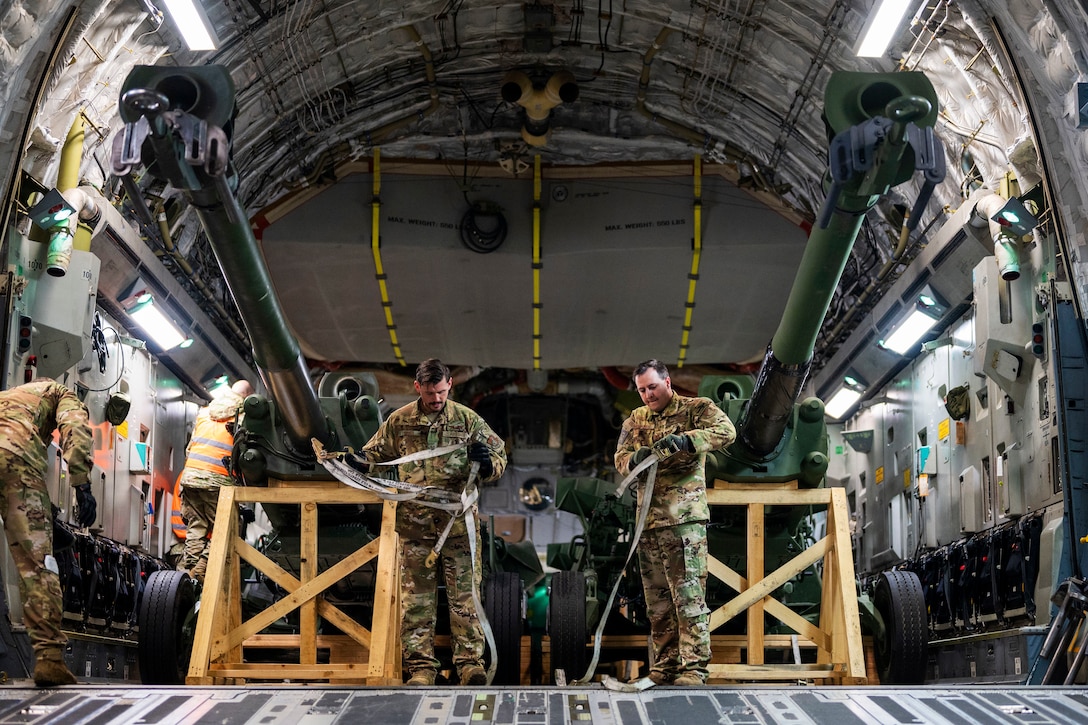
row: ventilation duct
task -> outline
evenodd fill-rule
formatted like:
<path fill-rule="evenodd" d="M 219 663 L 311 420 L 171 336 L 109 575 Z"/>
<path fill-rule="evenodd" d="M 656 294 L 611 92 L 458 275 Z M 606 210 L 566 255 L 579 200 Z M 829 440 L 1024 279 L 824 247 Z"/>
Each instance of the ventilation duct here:
<path fill-rule="evenodd" d="M 551 76 L 542 88 L 538 88 L 526 74 L 520 71 L 510 71 L 505 77 L 502 84 L 501 93 L 503 100 L 512 103 L 516 103 L 524 108 L 526 117 L 521 136 L 530 145 L 539 147 L 546 144 L 550 131 L 550 116 L 552 109 L 562 103 L 570 103 L 578 99 L 579 89 L 573 74 L 567 71 L 558 71 Z"/>

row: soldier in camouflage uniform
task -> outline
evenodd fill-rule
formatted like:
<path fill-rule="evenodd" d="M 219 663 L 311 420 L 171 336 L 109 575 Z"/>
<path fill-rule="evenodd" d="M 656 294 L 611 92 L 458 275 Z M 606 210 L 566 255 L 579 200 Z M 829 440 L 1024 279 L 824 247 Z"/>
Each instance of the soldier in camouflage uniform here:
<path fill-rule="evenodd" d="M 230 455 L 234 437 L 226 425 L 235 421 L 241 410 L 245 397 L 255 392 L 247 380 L 238 380 L 227 391 L 198 412 L 192 436 L 186 452 L 187 460 L 180 477 L 181 501 L 181 513 L 186 525 L 184 553 L 178 564 L 178 568 L 188 572 L 196 580 L 203 583 L 207 568 L 210 545 L 209 537 L 214 526 L 220 487 L 234 485 L 222 458 Z"/>
<path fill-rule="evenodd" d="M 645 495 L 652 495 L 649 511 L 639 545 L 639 559 L 651 631 L 653 656 L 649 676 L 656 684 L 696 685 L 706 683 L 710 658 L 709 610 L 706 604 L 707 552 L 706 524 L 709 518 L 704 468 L 706 453 L 728 446 L 737 438 L 735 428 L 723 411 L 707 398 L 690 398 L 674 393 L 667 367 L 655 359 L 639 364 L 631 377 L 645 405 L 634 410 L 622 426 L 614 461 L 618 471 L 625 476 L 651 454 L 654 444 L 678 451 L 660 462 L 652 493 L 638 488 L 639 505 Z"/>
<path fill-rule="evenodd" d="M 487 676 L 482 664 L 484 636 L 473 600 L 473 588 L 480 586 L 479 528 L 468 530 L 464 517 L 457 517 L 433 567 L 426 566 L 427 559 L 449 519 L 450 513 L 409 501 L 398 503 L 396 529 L 400 537 L 402 666 L 410 675 L 408 685 L 433 685 L 440 662 L 434 656 L 434 632 L 437 609 L 437 571 L 444 577 L 449 607 L 453 660 L 463 685 L 485 685 Z M 478 482 L 497 480 L 503 473 L 507 462 L 504 443 L 474 411 L 447 398 L 452 386 L 450 370 L 437 359 L 426 360 L 417 367 L 414 385 L 420 399 L 391 413 L 362 451 L 371 462 L 389 461 L 428 449 L 457 444 L 466 446 L 446 455 L 398 465 L 399 480 L 461 493 L 467 482 L 472 461 L 479 462 Z M 469 535 L 476 540 L 475 568 L 470 554 Z"/>
<path fill-rule="evenodd" d="M 24 619 L 36 657 L 33 679 L 40 688 L 75 683 L 76 679 L 64 663 L 63 654 L 67 639 L 61 628 L 63 605 L 58 566 L 52 552 L 53 529 L 50 498 L 44 478 L 47 471 L 46 451 L 55 430 L 59 430 L 62 455 L 68 466 L 68 483 L 76 489 L 79 525 L 88 526 L 94 522 L 97 507 L 89 485 L 92 437 L 86 408 L 70 389 L 50 379 L 41 378 L 0 393 L 0 490 L 3 522 L 11 553 L 20 577 L 18 584 L 23 603 Z"/>

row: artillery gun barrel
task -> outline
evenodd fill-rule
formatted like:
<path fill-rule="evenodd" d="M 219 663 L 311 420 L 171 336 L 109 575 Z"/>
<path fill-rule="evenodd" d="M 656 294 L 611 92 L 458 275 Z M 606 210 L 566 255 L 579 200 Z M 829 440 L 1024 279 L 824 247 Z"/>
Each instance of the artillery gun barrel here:
<path fill-rule="evenodd" d="M 862 215 L 834 214 L 827 228 L 822 230 L 814 229 L 807 244 L 779 326 L 767 350 L 751 397 L 738 424 L 737 446 L 749 457 L 759 461 L 774 452 L 781 440 L 808 375 L 817 335 L 862 223 Z"/>
<path fill-rule="evenodd" d="M 833 73 L 825 98 L 825 119 L 832 134 L 825 188 L 827 196 L 819 218 L 810 235 L 778 329 L 770 342 L 751 397 L 739 417 L 737 442 L 730 450 L 730 458 L 757 463 L 771 459 L 784 441 L 811 364 L 817 336 L 862 225 L 865 213 L 892 187 L 910 178 L 915 170 L 923 171 L 924 181 L 903 233 L 909 235 L 935 186 L 944 176 L 944 155 L 932 132 L 937 110 L 936 93 L 922 73 L 873 74 L 869 73 Z M 822 403 L 818 412 L 807 405 L 801 417 L 822 417 Z"/>
<path fill-rule="evenodd" d="M 331 431 L 309 376 L 300 345 L 289 328 L 247 216 L 232 188 L 229 133 L 234 112 L 235 96 L 234 84 L 225 68 L 214 65 L 183 68 L 136 66 L 122 86 L 120 113 L 126 125 L 113 142 L 113 173 L 125 178 L 136 166 L 145 165 L 150 173 L 164 179 L 184 194 L 197 212 L 250 338 L 254 362 L 279 412 L 284 431 L 292 447 L 300 454 L 312 456 L 311 437 L 329 444 Z"/>

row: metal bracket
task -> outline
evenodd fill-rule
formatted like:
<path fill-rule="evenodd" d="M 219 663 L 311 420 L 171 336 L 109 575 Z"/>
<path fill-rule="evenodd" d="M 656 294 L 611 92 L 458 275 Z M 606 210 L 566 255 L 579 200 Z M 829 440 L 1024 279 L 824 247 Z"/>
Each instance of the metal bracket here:
<path fill-rule="evenodd" d="M 820 212 L 818 223 L 820 229 L 826 228 L 835 209 L 840 195 L 848 180 L 856 174 L 867 171 L 873 167 L 877 148 L 885 139 L 893 124 L 891 120 L 884 117 L 874 117 L 863 123 L 853 126 L 839 133 L 832 139 L 829 149 L 829 171 L 832 183 Z"/>

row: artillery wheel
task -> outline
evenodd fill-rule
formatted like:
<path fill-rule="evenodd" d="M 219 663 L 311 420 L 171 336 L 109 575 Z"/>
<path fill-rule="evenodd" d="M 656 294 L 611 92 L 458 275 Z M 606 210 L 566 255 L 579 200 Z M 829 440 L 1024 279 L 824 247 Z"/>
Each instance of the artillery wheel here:
<path fill-rule="evenodd" d="M 927 661 L 928 630 L 924 592 L 916 573 L 905 571 L 886 571 L 881 574 L 876 584 L 873 599 L 874 605 L 884 621 L 884 636 L 874 642 L 880 684 L 887 685 L 893 684 L 914 685 L 923 683 Z"/>
<path fill-rule="evenodd" d="M 492 685 L 520 685 L 522 626 L 522 588 L 520 576 L 514 572 L 494 572 L 488 578 L 485 590 L 485 612 L 493 632 L 497 652 L 491 654 L 498 663 Z"/>
<path fill-rule="evenodd" d="M 549 623 L 551 666 L 552 673 L 563 668 L 568 682 L 583 676 L 586 666 L 586 586 L 584 574 L 578 572 L 562 571 L 554 574 L 551 581 L 551 591 L 549 609 Z"/>
<path fill-rule="evenodd" d="M 197 584 L 186 573 L 172 570 L 159 570 L 148 576 L 139 606 L 138 621 L 139 627 L 138 660 L 142 684 L 155 685 L 185 685 L 196 627 Z"/>

